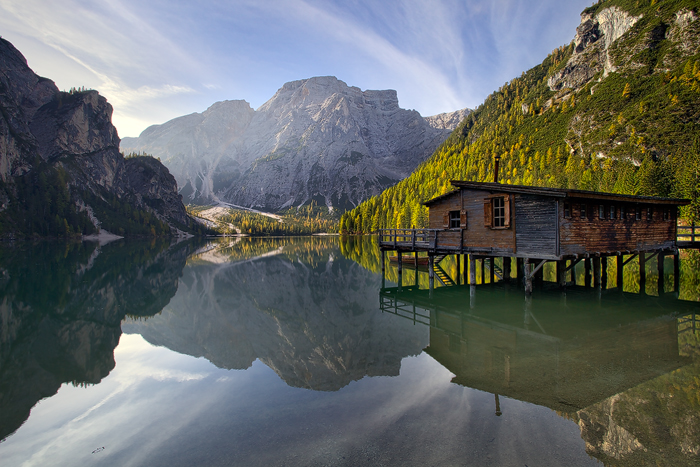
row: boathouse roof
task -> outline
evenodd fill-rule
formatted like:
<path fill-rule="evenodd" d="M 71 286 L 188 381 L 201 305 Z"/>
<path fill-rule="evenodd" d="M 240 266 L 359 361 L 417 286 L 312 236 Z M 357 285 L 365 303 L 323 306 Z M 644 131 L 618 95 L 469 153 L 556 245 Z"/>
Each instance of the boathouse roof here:
<path fill-rule="evenodd" d="M 687 205 L 691 201 L 687 199 L 667 198 L 647 196 L 630 195 L 561 188 L 554 188 L 505 184 L 489 182 L 477 182 L 454 180 L 449 181 L 457 189 L 444 194 L 422 203 L 424 205 L 429 206 L 456 193 L 461 189 L 484 191 L 503 193 L 511 193 L 535 195 L 556 198 L 572 198 L 637 203 L 675 205 Z"/>

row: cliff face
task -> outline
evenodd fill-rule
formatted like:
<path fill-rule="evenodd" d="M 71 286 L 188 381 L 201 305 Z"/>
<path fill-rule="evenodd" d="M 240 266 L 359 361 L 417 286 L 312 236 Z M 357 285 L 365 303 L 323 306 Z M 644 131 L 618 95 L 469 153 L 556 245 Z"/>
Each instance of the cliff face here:
<path fill-rule="evenodd" d="M 340 208 L 351 207 L 405 177 L 446 138 L 464 111 L 430 121 L 423 118 L 417 112 L 401 109 L 395 91 L 362 91 L 333 77 L 317 77 L 287 83 L 267 102 L 255 111 L 244 101 L 218 102 L 201 114 L 192 114 L 147 129 L 137 138 L 125 138 L 122 142 L 123 151 L 142 151 L 159 157 L 174 174 L 185 197 L 192 200 L 218 198 L 238 205 L 273 210 L 302 205 L 314 200 L 319 204 Z"/>
<path fill-rule="evenodd" d="M 20 177 L 29 177 L 33 180 L 26 185 L 33 185 L 41 174 L 58 171 L 64 175 L 73 211 L 87 204 L 80 194 L 86 190 L 100 198 L 115 197 L 140 209 L 152 212 L 164 222 L 188 223 L 184 207 L 177 194 L 176 187 L 166 168 L 157 161 L 153 160 L 137 164 L 149 169 L 150 176 L 148 189 L 135 178 L 130 166 L 137 163 L 125 161 L 119 150 L 120 138 L 111 122 L 112 106 L 96 91 L 60 92 L 52 81 L 37 76 L 28 66 L 23 56 L 7 41 L 0 39 L 0 112 L 3 117 L 0 121 L 0 178 L 3 183 L 3 209 L 8 207 L 9 199 L 23 196 L 14 186 Z M 6 223 L 12 226 L 13 219 L 8 219 Z M 14 225 L 15 230 L 21 230 L 20 226 Z"/>

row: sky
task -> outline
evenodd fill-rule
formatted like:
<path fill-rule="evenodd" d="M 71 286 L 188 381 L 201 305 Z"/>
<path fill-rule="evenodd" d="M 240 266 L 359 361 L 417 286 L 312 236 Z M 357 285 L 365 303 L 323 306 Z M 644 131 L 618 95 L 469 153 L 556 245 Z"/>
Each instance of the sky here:
<path fill-rule="evenodd" d="M 52 79 L 62 91 L 81 86 L 99 91 L 114 107 L 113 121 L 121 137 L 139 135 L 144 129 L 182 115 L 203 111 L 216 101 L 244 99 L 257 109 L 287 81 L 330 75 L 360 89 L 396 89 L 401 107 L 415 110 L 426 116 L 480 105 L 489 94 L 524 71 L 540 63 L 552 50 L 573 40 L 582 9 L 593 4 L 593 0 L 162 0 L 0 0 L 0 34 L 20 51 L 37 74 Z"/>

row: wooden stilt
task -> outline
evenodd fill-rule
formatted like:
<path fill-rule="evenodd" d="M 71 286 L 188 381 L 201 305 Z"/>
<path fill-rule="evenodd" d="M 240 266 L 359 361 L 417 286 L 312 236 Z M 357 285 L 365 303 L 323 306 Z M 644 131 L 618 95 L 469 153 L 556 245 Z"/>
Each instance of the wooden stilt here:
<path fill-rule="evenodd" d="M 616 286 L 621 293 L 623 290 L 624 280 L 623 276 L 624 268 L 624 255 L 616 255 L 617 262 L 616 269 L 617 267 L 616 276 L 617 276 L 616 281 Z"/>
<path fill-rule="evenodd" d="M 601 264 L 600 257 L 597 256 L 592 259 L 593 265 L 593 286 L 600 289 L 601 283 Z"/>
<path fill-rule="evenodd" d="M 608 275 L 608 264 L 607 257 L 602 257 L 601 260 L 601 285 L 602 289 L 607 289 Z"/>
<path fill-rule="evenodd" d="M 400 277 L 402 273 L 402 258 L 403 256 L 401 252 L 399 251 L 397 251 L 397 261 L 398 273 Z"/>
<path fill-rule="evenodd" d="M 560 260 L 556 262 L 556 276 L 559 287 L 564 288 L 566 285 L 565 271 L 566 267 L 566 260 Z"/>
<path fill-rule="evenodd" d="M 476 260 L 474 255 L 472 254 L 473 255 L 469 255 L 469 284 L 473 286 L 477 285 L 476 284 Z"/>
<path fill-rule="evenodd" d="M 490 276 L 489 280 L 491 284 L 495 284 L 495 257 L 489 257 L 490 272 Z"/>
<path fill-rule="evenodd" d="M 591 285 L 591 262 L 590 258 L 586 258 L 585 260 L 584 258 L 584 283 L 585 287 L 590 287 Z"/>
<path fill-rule="evenodd" d="M 639 262 L 639 278 L 640 294 L 646 294 L 646 253 L 642 252 L 638 254 Z"/>
<path fill-rule="evenodd" d="M 385 256 L 386 254 L 384 250 L 381 250 L 381 270 L 383 274 L 385 271 Z"/>
<path fill-rule="evenodd" d="M 524 269 L 525 289 L 525 293 L 529 295 L 530 294 L 531 294 L 533 289 L 532 282 L 532 277 L 530 273 L 530 259 L 525 257 L 524 262 Z"/>
<path fill-rule="evenodd" d="M 674 260 L 674 293 L 678 294 L 679 292 L 680 277 L 679 254 L 678 250 L 676 250 L 673 256 Z"/>
<path fill-rule="evenodd" d="M 658 296 L 662 296 L 665 292 L 665 286 L 664 281 L 665 283 L 664 272 L 664 263 L 665 255 L 662 251 L 657 256 L 658 285 L 657 283 L 658 288 L 657 293 L 658 291 Z"/>
<path fill-rule="evenodd" d="M 485 257 L 480 259 L 480 282 L 482 285 L 485 284 L 485 270 L 484 263 L 486 259 Z"/>
<path fill-rule="evenodd" d="M 428 255 L 429 259 L 428 271 L 429 275 L 429 289 L 432 290 L 434 286 L 434 256 L 430 254 Z"/>
<path fill-rule="evenodd" d="M 460 272 L 461 271 L 460 264 L 460 255 L 456 255 L 456 281 L 457 285 L 460 285 L 461 281 L 461 277 Z"/>

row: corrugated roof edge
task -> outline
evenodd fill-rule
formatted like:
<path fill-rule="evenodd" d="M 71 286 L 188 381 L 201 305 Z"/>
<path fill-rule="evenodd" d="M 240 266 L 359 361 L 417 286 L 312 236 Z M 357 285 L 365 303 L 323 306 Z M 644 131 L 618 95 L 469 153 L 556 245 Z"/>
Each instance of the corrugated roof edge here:
<path fill-rule="evenodd" d="M 451 180 L 450 183 L 457 188 L 461 188 L 504 193 L 515 193 L 545 196 L 560 198 L 583 198 L 599 200 L 634 202 L 643 202 L 653 204 L 662 204 L 685 205 L 689 204 L 691 200 L 685 199 L 666 198 L 656 197 L 619 194 L 581 190 L 514 185 L 503 184 L 490 182 L 473 182 L 467 181 Z M 460 190 L 454 190 L 422 203 L 423 205 L 428 206 L 459 191 Z"/>

